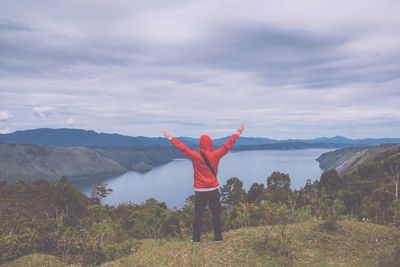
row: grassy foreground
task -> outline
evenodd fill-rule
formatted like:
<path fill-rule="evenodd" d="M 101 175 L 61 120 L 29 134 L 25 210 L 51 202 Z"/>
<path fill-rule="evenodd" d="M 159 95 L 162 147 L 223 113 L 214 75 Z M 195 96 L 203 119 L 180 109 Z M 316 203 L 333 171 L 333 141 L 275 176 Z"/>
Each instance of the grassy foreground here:
<path fill-rule="evenodd" d="M 285 240 L 281 238 L 280 232 L 282 228 L 278 226 L 244 228 L 224 233 L 225 241 L 221 243 L 213 243 L 211 235 L 204 236 L 201 244 L 191 244 L 189 240 L 180 241 L 152 240 L 144 240 L 138 251 L 127 257 L 100 265 L 105 267 L 116 266 L 353 266 L 379 266 L 390 259 L 393 249 L 400 241 L 400 231 L 396 228 L 374 224 L 349 221 L 338 222 L 338 229 L 332 232 L 326 232 L 319 229 L 318 222 L 312 222 L 288 225 Z M 16 260 L 2 266 L 75 266 L 63 264 L 57 257 L 41 254 L 32 254 Z M 266 236 L 268 236 L 268 244 L 266 244 Z"/>

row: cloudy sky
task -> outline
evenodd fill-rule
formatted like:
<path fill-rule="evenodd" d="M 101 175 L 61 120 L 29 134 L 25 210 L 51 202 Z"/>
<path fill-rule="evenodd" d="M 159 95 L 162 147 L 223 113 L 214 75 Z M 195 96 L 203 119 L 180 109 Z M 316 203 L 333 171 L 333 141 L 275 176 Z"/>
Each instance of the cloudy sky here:
<path fill-rule="evenodd" d="M 45 127 L 91 129 L 95 131 L 130 135 L 160 136 L 164 128 L 176 136 L 198 136 L 205 133 L 217 137 L 229 135 L 242 123 L 246 125 L 245 135 L 281 139 L 343 135 L 352 138 L 377 137 L 400 137 L 400 1 L 369 0 L 351 1 L 283 1 L 214 1 L 168 1 L 136 0 L 116 1 L 84 0 L 46 1 L 2 0 L 0 4 L 0 133 Z"/>

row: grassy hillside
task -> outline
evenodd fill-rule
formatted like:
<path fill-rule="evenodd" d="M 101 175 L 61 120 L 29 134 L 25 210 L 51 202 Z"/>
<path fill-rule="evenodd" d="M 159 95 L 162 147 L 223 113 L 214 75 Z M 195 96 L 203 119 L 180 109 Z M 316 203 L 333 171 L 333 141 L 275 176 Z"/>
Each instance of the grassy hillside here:
<path fill-rule="evenodd" d="M 104 267 L 113 266 L 381 266 L 394 266 L 393 251 L 400 239 L 400 229 L 369 223 L 363 223 L 352 221 L 345 221 L 339 222 L 337 230 L 331 232 L 321 231 L 318 221 L 299 224 L 292 224 L 287 226 L 287 237 L 283 241 L 280 234 L 281 227 L 277 226 L 243 228 L 225 233 L 225 241 L 221 243 L 213 243 L 211 235 L 204 237 L 201 244 L 191 244 L 189 240 L 179 241 L 161 239 L 157 241 L 149 240 L 143 240 L 137 252 L 125 258 L 103 264 Z M 3 265 L 8 267 L 17 266 L 66 266 L 55 257 L 41 254 L 32 254 Z"/>

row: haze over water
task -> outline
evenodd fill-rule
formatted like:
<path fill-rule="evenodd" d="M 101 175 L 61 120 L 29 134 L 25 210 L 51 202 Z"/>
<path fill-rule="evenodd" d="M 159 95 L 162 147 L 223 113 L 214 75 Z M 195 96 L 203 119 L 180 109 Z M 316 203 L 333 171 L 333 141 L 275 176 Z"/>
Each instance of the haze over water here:
<path fill-rule="evenodd" d="M 315 159 L 320 155 L 331 150 L 325 149 L 307 149 L 303 150 L 274 150 L 231 152 L 221 159 L 219 168 L 218 179 L 221 187 L 230 177 L 237 177 L 243 181 L 246 191 L 250 188 L 253 183 L 263 183 L 265 186 L 267 177 L 274 171 L 279 171 L 289 174 L 291 179 L 291 189 L 298 189 L 304 186 L 307 179 L 315 180 L 319 178 L 322 173 L 318 163 Z M 124 202 L 130 202 L 138 204 L 149 198 L 153 197 L 162 202 L 166 202 L 169 208 L 176 207 L 181 208 L 184 204 L 186 198 L 194 192 L 192 187 L 193 181 L 193 170 L 192 163 L 186 159 L 176 159 L 167 164 L 153 168 L 149 173 L 142 174 L 135 172 L 129 172 L 123 175 L 102 181 L 108 184 L 108 187 L 114 190 L 104 201 L 105 204 L 114 205 Z M 91 188 L 93 184 L 89 185 L 79 187 L 86 195 L 90 195 Z"/>

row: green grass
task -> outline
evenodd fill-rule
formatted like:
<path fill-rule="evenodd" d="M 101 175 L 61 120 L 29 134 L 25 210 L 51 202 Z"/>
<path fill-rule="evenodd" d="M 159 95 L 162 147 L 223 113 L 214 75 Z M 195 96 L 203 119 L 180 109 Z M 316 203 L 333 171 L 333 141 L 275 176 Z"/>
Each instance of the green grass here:
<path fill-rule="evenodd" d="M 317 222 L 288 225 L 287 230 L 287 255 L 281 255 L 282 247 L 279 243 L 280 238 L 279 227 L 264 227 L 244 228 L 235 231 L 225 232 L 225 242 L 215 244 L 212 240 L 212 236 L 207 236 L 203 239 L 201 244 L 191 244 L 189 240 L 181 241 L 152 243 L 149 239 L 142 246 L 138 252 L 130 256 L 101 265 L 105 266 L 353 266 L 378 266 L 383 257 L 388 257 L 398 241 L 400 234 L 398 229 L 372 224 L 347 221 L 348 222 L 339 222 L 337 231 L 327 232 L 320 231 Z M 265 245 L 265 238 L 268 231 L 270 238 L 269 245 Z"/>
<path fill-rule="evenodd" d="M 225 240 L 221 243 L 213 243 L 211 234 L 203 236 L 201 244 L 191 244 L 190 240 L 176 241 L 159 240 L 155 241 L 147 239 L 143 241 L 138 251 L 127 257 L 103 264 L 102 267 L 119 266 L 353 266 L 379 266 L 380 262 L 390 257 L 393 250 L 400 240 L 400 230 L 396 228 L 368 223 L 363 223 L 351 221 L 343 221 L 338 223 L 338 229 L 332 232 L 321 231 L 316 222 L 287 225 L 287 243 L 280 244 L 281 238 L 279 226 L 245 228 L 224 233 Z M 34 254 L 19 259 L 4 266 L 64 266 L 56 257 Z M 37 265 L 27 265 L 28 259 L 31 263 L 37 260 Z M 269 240 L 267 246 L 265 240 L 268 232 Z M 41 264 L 53 261 L 54 265 Z M 22 265 L 12 265 L 17 262 Z"/>
<path fill-rule="evenodd" d="M 2 267 L 40 267 L 64 267 L 69 266 L 67 267 L 80 266 L 78 265 L 68 265 L 62 262 L 56 257 L 51 255 L 43 254 L 35 253 L 37 254 L 32 254 L 24 256 L 12 262 L 3 264 Z"/>

